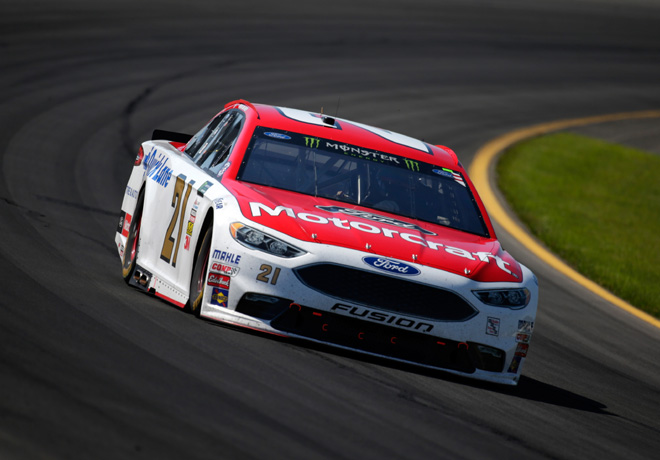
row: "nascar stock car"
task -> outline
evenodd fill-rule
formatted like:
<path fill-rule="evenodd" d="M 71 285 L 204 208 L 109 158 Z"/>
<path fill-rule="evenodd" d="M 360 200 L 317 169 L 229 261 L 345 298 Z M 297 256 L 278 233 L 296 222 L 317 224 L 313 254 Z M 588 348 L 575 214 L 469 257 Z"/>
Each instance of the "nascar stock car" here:
<path fill-rule="evenodd" d="M 194 136 L 158 130 L 141 146 L 125 191 L 116 238 L 125 282 L 204 318 L 286 337 L 300 338 L 497 383 L 517 385 L 534 326 L 538 295 L 536 277 L 501 248 L 483 204 L 455 153 L 445 146 L 436 146 L 379 128 L 311 112 L 239 101 L 232 101 Z"/>

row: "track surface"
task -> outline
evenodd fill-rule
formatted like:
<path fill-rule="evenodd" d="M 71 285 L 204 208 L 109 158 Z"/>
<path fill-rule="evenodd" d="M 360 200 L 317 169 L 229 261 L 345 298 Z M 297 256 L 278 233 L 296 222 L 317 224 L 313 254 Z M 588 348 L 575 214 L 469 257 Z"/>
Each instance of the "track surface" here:
<path fill-rule="evenodd" d="M 521 384 L 512 390 L 268 338 L 199 321 L 169 305 L 125 287 L 113 238 L 126 180 L 140 140 L 148 138 L 153 128 L 192 131 L 217 112 L 226 101 L 238 98 L 331 113 L 453 147 L 466 165 L 480 144 L 511 129 L 555 119 L 660 108 L 660 4 L 648 1 L 398 1 L 270 2 L 165 1 L 3 0 L 0 18 L 0 281 L 0 458 L 480 458 L 657 458 L 660 442 L 660 331 L 610 306 L 549 269 L 503 233 L 499 235 L 506 247 L 538 274 L 542 290 L 537 327 Z M 660 248 L 649 248 L 649 263 L 656 263 Z M 636 137 L 625 125 L 621 140 Z"/>

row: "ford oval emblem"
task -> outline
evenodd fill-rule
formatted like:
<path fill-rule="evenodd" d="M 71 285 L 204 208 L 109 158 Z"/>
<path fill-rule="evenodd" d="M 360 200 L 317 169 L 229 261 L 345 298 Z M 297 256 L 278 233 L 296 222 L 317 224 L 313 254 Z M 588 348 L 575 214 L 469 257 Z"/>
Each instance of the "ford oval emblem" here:
<path fill-rule="evenodd" d="M 453 179 L 454 176 L 450 173 L 450 172 L 438 169 L 433 169 L 432 171 L 437 174 L 440 175 Z"/>
<path fill-rule="evenodd" d="M 363 262 L 377 269 L 401 275 L 416 275 L 420 274 L 420 271 L 414 267 L 401 262 L 381 257 L 363 257 Z"/>
<path fill-rule="evenodd" d="M 282 140 L 289 140 L 292 138 L 291 137 L 285 134 L 273 132 L 265 132 L 264 135 L 274 138 Z"/>

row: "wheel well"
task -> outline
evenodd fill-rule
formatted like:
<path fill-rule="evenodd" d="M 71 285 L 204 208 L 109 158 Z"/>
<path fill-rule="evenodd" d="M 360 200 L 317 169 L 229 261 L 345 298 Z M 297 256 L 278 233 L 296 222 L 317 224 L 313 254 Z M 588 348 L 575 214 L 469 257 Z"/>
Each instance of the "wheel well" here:
<path fill-rule="evenodd" d="M 142 181 L 144 182 L 140 185 L 140 188 L 138 194 L 139 195 L 135 198 L 136 202 L 136 205 L 134 209 L 133 207 L 133 213 L 134 215 L 137 210 L 138 206 L 140 202 L 140 197 L 142 197 L 143 202 L 142 200 L 143 207 L 144 207 L 146 199 L 146 181 Z"/>
<path fill-rule="evenodd" d="M 208 211 L 204 219 L 198 239 L 196 245 L 194 254 L 195 254 L 192 265 L 194 267 L 197 259 L 197 255 L 201 245 L 203 241 L 203 236 L 206 231 L 210 228 L 212 228 L 213 222 L 213 210 L 211 207 Z"/>

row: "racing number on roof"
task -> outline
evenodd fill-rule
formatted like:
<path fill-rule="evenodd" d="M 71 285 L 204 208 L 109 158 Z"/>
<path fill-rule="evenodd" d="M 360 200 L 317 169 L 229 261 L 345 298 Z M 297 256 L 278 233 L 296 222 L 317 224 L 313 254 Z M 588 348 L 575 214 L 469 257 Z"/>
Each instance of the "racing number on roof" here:
<path fill-rule="evenodd" d="M 347 120 L 336 119 L 354 125 L 370 132 L 391 142 L 418 150 L 426 153 L 430 153 L 428 148 L 425 143 L 416 139 L 400 134 L 383 129 Z M 337 125 L 329 125 L 323 122 L 322 118 L 316 114 L 302 110 L 279 107 L 279 111 L 288 118 L 305 123 L 310 124 L 327 127 L 337 128 Z"/>
<path fill-rule="evenodd" d="M 187 204 L 192 188 L 193 180 L 188 185 L 181 204 L 183 191 L 185 184 L 185 176 L 177 176 L 172 201 L 172 205 L 175 209 L 166 233 L 161 253 L 160 258 L 175 267 L 179 248 L 181 235 L 184 222 L 184 215 Z M 173 238 L 178 216 L 179 221 L 177 237 Z M 171 256 L 174 251 L 174 257 Z"/>

